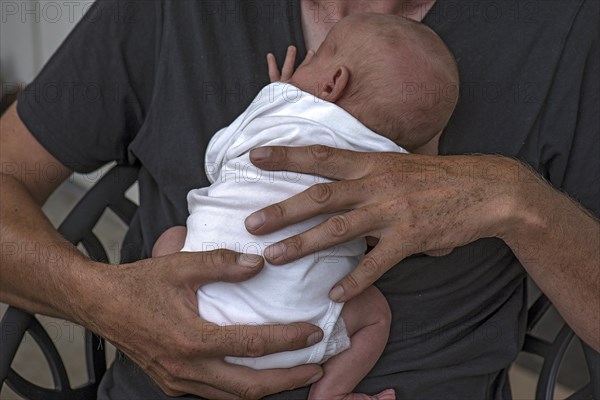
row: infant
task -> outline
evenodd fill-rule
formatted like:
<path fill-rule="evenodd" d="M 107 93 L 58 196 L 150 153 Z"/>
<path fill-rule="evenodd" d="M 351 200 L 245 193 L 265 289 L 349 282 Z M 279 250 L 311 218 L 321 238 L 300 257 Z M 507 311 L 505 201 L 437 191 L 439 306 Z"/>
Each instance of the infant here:
<path fill-rule="evenodd" d="M 294 72 L 296 49 L 290 46 L 280 73 L 273 55 L 269 54 L 267 60 L 271 84 L 263 88 L 250 106 L 229 126 L 216 133 L 207 148 L 205 169 L 212 186 L 189 191 L 188 198 L 190 215 L 186 228 L 176 226 L 166 231 L 155 244 L 153 257 L 177 251 L 203 251 L 226 248 L 240 252 L 262 255 L 268 245 L 307 230 L 328 219 L 331 215 L 318 216 L 265 236 L 253 236 L 245 230 L 244 221 L 249 214 L 268 205 L 282 201 L 317 183 L 332 181 L 311 175 L 281 171 L 262 171 L 253 166 L 249 159 L 249 150 L 262 146 L 304 146 L 318 144 L 350 150 L 376 152 L 437 151 L 437 139 L 452 114 L 457 98 L 458 74 L 452 55 L 436 34 L 424 25 L 401 17 L 383 14 L 352 14 L 334 25 L 316 52 L 310 52 Z M 311 347 L 254 358 L 227 357 L 226 361 L 258 369 L 286 368 L 305 363 L 323 363 L 324 376 L 310 388 L 309 399 L 395 399 L 394 391 L 389 389 L 373 396 L 352 393 L 355 387 L 373 367 L 383 352 L 389 333 L 391 314 L 384 296 L 373 286 L 345 304 L 335 303 L 328 298 L 328 291 L 356 266 L 366 250 L 365 238 L 356 239 L 342 245 L 327 248 L 327 238 L 323 238 L 323 250 L 282 266 L 265 263 L 264 269 L 252 279 L 239 283 L 218 282 L 203 286 L 198 292 L 199 312 L 203 318 L 214 323 L 232 325 L 309 322 L 319 326 L 324 331 L 324 339 Z"/>

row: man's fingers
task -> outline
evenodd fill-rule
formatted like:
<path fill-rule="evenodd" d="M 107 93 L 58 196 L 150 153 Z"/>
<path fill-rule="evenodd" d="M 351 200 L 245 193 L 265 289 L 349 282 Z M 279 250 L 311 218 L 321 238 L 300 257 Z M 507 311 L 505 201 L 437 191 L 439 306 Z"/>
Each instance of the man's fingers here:
<path fill-rule="evenodd" d="M 245 221 L 246 230 L 254 234 L 264 234 L 276 231 L 284 227 L 307 219 L 315 216 L 354 208 L 361 204 L 365 199 L 361 192 L 357 191 L 355 182 L 339 182 L 316 184 L 306 190 L 283 201 L 269 206 L 255 212 L 248 216 Z"/>
<path fill-rule="evenodd" d="M 295 46 L 289 46 L 287 50 L 286 56 L 284 62 L 281 72 L 281 80 L 285 82 L 290 79 L 294 72 L 294 66 L 296 58 L 297 51 Z"/>
<path fill-rule="evenodd" d="M 214 400 L 242 400 L 242 397 L 236 395 L 216 388 L 210 385 L 199 383 L 193 380 L 179 380 L 176 385 L 176 390 L 169 389 L 161 386 L 161 388 L 169 397 L 178 397 L 187 394 L 192 394 L 204 398 Z"/>
<path fill-rule="evenodd" d="M 300 234 L 274 244 L 266 248 L 264 254 L 267 260 L 271 263 L 277 265 L 282 265 L 300 258 L 306 255 L 314 253 L 316 258 L 320 258 L 336 257 L 335 250 L 327 250 L 331 247 L 365 235 L 373 226 L 368 208 L 362 208 L 342 214 L 333 216 L 322 223 L 311 229 Z"/>
<path fill-rule="evenodd" d="M 165 394 L 170 397 L 178 397 L 187 394 L 193 394 L 204 398 L 218 400 L 233 400 L 242 399 L 240 397 L 216 388 L 210 385 L 191 380 L 183 380 L 179 379 L 175 382 L 166 384 L 159 384 L 159 385 Z"/>
<path fill-rule="evenodd" d="M 277 393 L 310 385 L 323 377 L 323 370 L 318 364 L 308 364 L 286 369 L 274 369 L 258 371 L 250 370 L 247 376 L 244 377 L 251 386 L 256 386 L 256 381 L 265 382 L 252 390 L 256 390 L 255 398 L 261 398 L 272 393 Z"/>
<path fill-rule="evenodd" d="M 219 326 L 199 319 L 197 331 L 194 333 L 195 339 L 190 345 L 197 348 L 204 356 L 209 355 L 217 357 L 231 356 L 240 357 L 257 357 L 278 352 L 296 350 L 313 345 L 321 341 L 323 337 L 322 329 L 308 323 L 301 322 L 285 325 L 245 324 L 236 324 Z M 190 352 L 194 351 L 193 347 Z"/>
<path fill-rule="evenodd" d="M 440 257 L 445 256 L 451 253 L 454 249 L 455 248 L 446 248 L 444 249 L 438 249 L 426 251 L 424 253 L 429 256 L 436 257 Z"/>
<path fill-rule="evenodd" d="M 313 146 L 295 147 L 272 146 L 253 149 L 250 153 L 250 158 L 254 165 L 264 170 L 285 170 L 313 174 L 337 180 L 357 179 L 366 175 L 370 168 L 375 153 L 364 153 L 338 149 L 321 145 L 311 145 Z"/>
<path fill-rule="evenodd" d="M 214 358 L 205 360 L 202 364 L 191 364 L 182 370 L 184 376 L 168 379 L 163 379 L 159 384 L 163 391 L 170 396 L 177 396 L 188 393 L 211 399 L 258 399 L 270 394 L 305 386 L 312 384 L 321 378 L 323 374 L 322 368 L 316 364 L 309 364 L 287 369 L 254 370 L 247 367 L 228 363 L 220 359 Z M 197 382 L 197 374 L 204 375 L 205 383 Z"/>
<path fill-rule="evenodd" d="M 337 302 L 346 302 L 359 294 L 372 284 L 402 259 L 402 255 L 397 252 L 395 248 L 399 244 L 394 240 L 387 241 L 384 237 L 368 254 L 366 254 L 354 270 L 334 286 L 329 294 L 330 299 Z"/>
<path fill-rule="evenodd" d="M 250 399 L 259 399 L 268 395 L 309 385 L 319 380 L 323 374 L 322 368 L 316 364 L 309 364 L 287 369 L 254 370 L 247 367 L 227 363 L 222 360 L 214 358 L 196 368 L 192 365 L 184 370 L 184 376 L 170 381 L 159 383 L 163 391 L 170 396 L 177 396 L 188 393 L 215 400 Z M 200 383 L 195 378 L 200 372 L 209 383 Z"/>
<path fill-rule="evenodd" d="M 279 69 L 278 69 L 275 57 L 272 53 L 268 53 L 267 56 L 268 71 L 270 82 L 276 82 L 280 80 L 280 76 Z"/>
<path fill-rule="evenodd" d="M 201 286 L 208 283 L 221 281 L 228 282 L 238 282 L 246 280 L 258 273 L 264 265 L 264 261 L 262 257 L 255 255 L 238 253 L 224 249 L 203 252 L 183 252 L 158 258 L 152 259 L 152 262 L 168 262 L 178 267 L 173 269 L 173 274 L 171 275 L 175 281 L 187 286 L 191 286 L 195 291 Z"/>
<path fill-rule="evenodd" d="M 231 364 L 224 363 L 213 370 L 218 371 L 213 380 L 215 388 L 223 390 L 227 390 L 231 391 L 233 395 L 243 399 L 259 399 L 271 394 L 293 389 L 309 385 L 315 382 L 321 378 L 323 374 L 322 368 L 316 364 L 309 364 L 287 369 L 278 369 L 254 370 L 247 367 Z"/>

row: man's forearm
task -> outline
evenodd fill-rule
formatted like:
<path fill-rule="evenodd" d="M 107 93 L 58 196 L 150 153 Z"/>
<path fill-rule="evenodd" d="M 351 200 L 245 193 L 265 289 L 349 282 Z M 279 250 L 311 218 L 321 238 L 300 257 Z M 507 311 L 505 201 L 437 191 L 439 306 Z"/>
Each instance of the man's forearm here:
<path fill-rule="evenodd" d="M 86 273 L 92 270 L 94 263 L 87 259 L 73 246 L 62 238 L 48 220 L 25 187 L 14 177 L 2 174 L 0 197 L 1 245 L 0 268 L 0 301 L 8 303 L 32 312 L 55 316 L 81 322 L 76 308 L 81 305 L 83 292 L 82 287 L 87 280 Z"/>
<path fill-rule="evenodd" d="M 600 351 L 600 222 L 569 198 L 551 187 L 540 179 L 534 179 L 521 185 L 523 189 L 515 205 L 517 218 L 503 238 L 511 248 L 534 281 L 553 303 L 566 321 L 582 339 L 594 348 Z"/>

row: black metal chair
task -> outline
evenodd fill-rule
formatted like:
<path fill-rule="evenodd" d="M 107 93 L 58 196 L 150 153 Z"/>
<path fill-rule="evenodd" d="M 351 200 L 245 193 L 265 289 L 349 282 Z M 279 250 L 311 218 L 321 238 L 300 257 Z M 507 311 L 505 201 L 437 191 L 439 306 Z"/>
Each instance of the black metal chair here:
<path fill-rule="evenodd" d="M 95 398 L 99 382 L 106 369 L 105 348 L 103 339 L 86 330 L 85 345 L 88 380 L 86 384 L 77 388 L 71 388 L 63 362 L 53 342 L 36 317 L 10 306 L 1 321 L 0 350 L 0 385 L 7 383 L 10 388 L 20 395 L 28 399 L 53 400 L 65 399 L 86 400 Z M 82 243 L 91 258 L 100 261 L 108 261 L 106 251 L 92 230 L 106 208 L 111 209 L 124 223 L 129 224 L 136 210 L 136 205 L 126 198 L 124 194 L 137 178 L 138 168 L 134 167 L 118 166 L 112 169 L 95 185 L 75 207 L 58 229 L 72 244 Z M 528 317 L 528 329 L 523 351 L 538 355 L 544 359 L 536 390 L 536 399 L 552 399 L 561 363 L 572 340 L 579 340 L 568 326 L 564 325 L 554 339 L 549 341 L 533 334 L 534 329 L 545 314 L 552 306 L 549 300 L 542 294 L 530 307 Z M 29 332 L 39 346 L 49 364 L 54 384 L 54 389 L 43 388 L 26 380 L 10 367 L 25 332 Z M 591 378 L 588 384 L 568 398 L 573 400 L 590 399 L 600 400 L 600 354 L 583 344 L 587 365 L 581 367 L 587 369 Z"/>
<path fill-rule="evenodd" d="M 579 340 L 570 327 L 565 323 L 551 341 L 534 334 L 533 332 L 544 316 L 553 306 L 545 295 L 540 295 L 537 299 L 529 308 L 527 322 L 527 333 L 522 351 L 528 353 L 536 355 L 542 358 L 543 362 L 536 389 L 535 399 L 553 399 L 554 392 L 557 382 L 560 367 L 569 346 L 573 340 Z M 569 396 L 568 400 L 600 399 L 600 353 L 596 352 L 584 343 L 581 342 L 590 382 Z M 583 372 L 585 366 L 581 366 Z"/>
<path fill-rule="evenodd" d="M 15 392 L 26 399 L 55 400 L 87 400 L 96 398 L 96 391 L 101 378 L 106 370 L 106 361 L 104 339 L 86 330 L 84 338 L 88 379 L 86 384 L 77 388 L 71 388 L 64 364 L 51 338 L 35 316 L 13 307 L 9 307 L 2 319 L 0 326 L 0 386 L 5 382 Z M 81 244 L 92 259 L 103 262 L 108 262 L 107 252 L 92 230 L 106 209 L 112 210 L 125 224 L 129 225 L 138 207 L 134 203 L 125 197 L 125 192 L 137 179 L 139 167 L 116 166 L 103 176 L 72 210 L 59 228 L 62 235 L 73 244 Z M 36 341 L 50 367 L 54 388 L 49 390 L 26 380 L 10 367 L 26 331 Z"/>

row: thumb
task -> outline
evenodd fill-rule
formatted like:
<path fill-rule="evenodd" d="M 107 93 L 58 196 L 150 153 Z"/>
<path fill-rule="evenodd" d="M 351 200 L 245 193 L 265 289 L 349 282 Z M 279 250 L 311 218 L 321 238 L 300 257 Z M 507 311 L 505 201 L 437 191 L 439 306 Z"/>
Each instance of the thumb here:
<path fill-rule="evenodd" d="M 216 250 L 203 252 L 181 252 L 176 255 L 180 258 L 175 261 L 177 267 L 173 269 L 174 278 L 196 290 L 204 284 L 214 282 L 238 282 L 247 280 L 257 274 L 262 268 L 264 264 L 264 258 L 258 255 L 244 254 L 225 249 L 220 249 Z M 166 256 L 160 258 L 174 257 L 172 256 Z"/>

